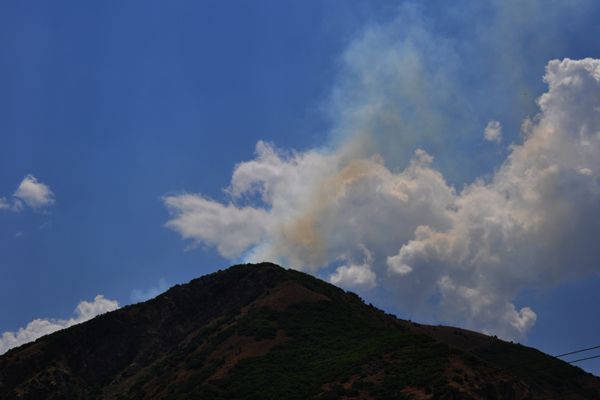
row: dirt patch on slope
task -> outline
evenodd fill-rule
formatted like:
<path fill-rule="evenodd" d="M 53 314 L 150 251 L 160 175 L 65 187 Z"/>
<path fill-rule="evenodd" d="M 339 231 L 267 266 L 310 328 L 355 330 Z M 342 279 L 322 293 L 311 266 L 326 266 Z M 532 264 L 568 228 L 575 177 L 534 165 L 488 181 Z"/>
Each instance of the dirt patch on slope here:
<path fill-rule="evenodd" d="M 241 310 L 241 315 L 246 315 L 250 308 L 265 307 L 277 311 L 282 311 L 294 304 L 305 302 L 331 301 L 331 299 L 325 295 L 311 290 L 297 282 L 293 281 L 285 281 L 270 290 L 251 304 Z"/>
<path fill-rule="evenodd" d="M 275 346 L 285 342 L 287 338 L 284 331 L 279 329 L 274 339 L 257 340 L 252 337 L 245 336 L 241 336 L 237 334 L 233 335 L 224 342 L 211 354 L 210 358 L 223 360 L 222 365 L 206 381 L 223 379 L 231 369 L 239 362 L 244 359 L 254 357 L 259 357 L 265 355 Z"/>

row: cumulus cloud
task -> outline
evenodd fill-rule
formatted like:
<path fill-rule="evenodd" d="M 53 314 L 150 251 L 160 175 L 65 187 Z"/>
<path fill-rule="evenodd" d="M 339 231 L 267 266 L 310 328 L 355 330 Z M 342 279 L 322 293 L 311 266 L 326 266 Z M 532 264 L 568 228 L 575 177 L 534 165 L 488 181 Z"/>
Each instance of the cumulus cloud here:
<path fill-rule="evenodd" d="M 22 328 L 15 332 L 4 332 L 0 337 L 0 354 L 3 354 L 12 348 L 17 347 L 23 344 L 34 341 L 41 337 L 89 320 L 99 315 L 115 310 L 119 308 L 118 301 L 107 299 L 101 295 L 97 295 L 92 302 L 84 301 L 80 302 L 74 311 L 73 317 L 66 319 L 36 319 L 28 323 L 26 327 Z"/>
<path fill-rule="evenodd" d="M 364 262 L 359 265 L 342 265 L 336 268 L 335 272 L 330 275 L 329 280 L 331 283 L 345 287 L 360 289 L 373 289 L 377 284 L 377 279 L 376 274 L 372 271 L 373 255 L 365 246 L 361 246 L 364 253 Z"/>
<path fill-rule="evenodd" d="M 301 152 L 287 151 L 259 141 L 254 159 L 236 165 L 223 202 L 197 194 L 170 195 L 164 198 L 171 215 L 167 225 L 193 244 L 211 246 L 228 259 L 254 261 L 269 260 L 317 274 L 327 270 L 329 280 L 344 287 L 380 291 L 397 303 L 399 311 L 427 313 L 439 321 L 461 325 L 510 338 L 522 338 L 536 322 L 537 312 L 515 300 L 524 290 L 546 287 L 599 272 L 600 252 L 593 240 L 600 235 L 600 152 L 598 59 L 546 61 L 561 52 L 561 20 L 577 20 L 592 2 L 585 0 L 548 5 L 542 0 L 533 0 L 516 7 L 514 1 L 461 2 L 462 13 L 435 17 L 425 13 L 425 7 L 414 3 L 400 5 L 396 16 L 387 16 L 384 23 L 371 23 L 352 40 L 339 59 L 340 70 L 324 108 L 332 122 L 326 146 Z M 501 165 L 480 166 L 483 157 L 473 157 L 465 139 L 480 143 L 483 126 L 486 141 L 513 141 Z M 546 63 L 545 88 L 535 85 Z"/>
<path fill-rule="evenodd" d="M 485 140 L 492 142 L 500 143 L 502 140 L 502 127 L 500 122 L 493 120 L 489 121 L 484 130 L 484 136 Z"/>
<path fill-rule="evenodd" d="M 49 206 L 55 202 L 54 195 L 49 186 L 39 181 L 32 175 L 27 175 L 22 181 L 13 196 L 24 202 L 30 207 L 34 209 L 37 209 Z"/>
<path fill-rule="evenodd" d="M 335 272 L 330 276 L 329 280 L 332 284 L 348 287 L 372 289 L 376 286 L 376 276 L 369 265 L 363 265 L 343 265 L 337 268 Z"/>
<path fill-rule="evenodd" d="M 432 294 L 438 290 L 442 295 L 441 307 L 446 315 L 466 320 L 469 325 L 496 332 L 508 337 L 524 333 L 535 323 L 536 314 L 525 306 L 518 311 L 511 302 L 523 288 L 557 284 L 565 280 L 596 273 L 600 254 L 593 242 L 600 229 L 593 215 L 600 215 L 600 188 L 598 179 L 600 147 L 600 117 L 595 110 L 600 103 L 600 60 L 587 59 L 578 61 L 567 60 L 549 62 L 545 78 L 550 88 L 539 100 L 540 112 L 528 126 L 523 144 L 513 146 L 508 158 L 489 183 L 478 181 L 465 188 L 455 199 L 455 207 L 447 211 L 453 222 L 450 229 L 439 229 L 425 223 L 417 228 L 414 239 L 401 246 L 397 254 L 388 260 L 389 271 L 393 274 L 395 265 L 408 265 L 415 271 L 437 269 L 439 274 L 427 274 L 430 281 L 423 289 Z"/>
<path fill-rule="evenodd" d="M 5 197 L 0 197 L 0 210 L 9 210 L 15 212 L 20 212 L 27 206 L 35 210 L 40 210 L 55 204 L 55 199 L 54 194 L 48 185 L 39 181 L 32 175 L 28 175 L 23 178 L 13 196 L 12 201 L 7 200 Z"/>
<path fill-rule="evenodd" d="M 549 286 L 598 272 L 600 251 L 594 243 L 600 231 L 600 197 L 600 64 L 600 59 L 577 60 L 550 61 L 544 78 L 549 90 L 539 98 L 539 113 L 524 123 L 523 143 L 512 146 L 507 159 L 489 180 L 479 179 L 457 191 L 433 166 L 433 156 L 418 149 L 405 169 L 392 172 L 377 155 L 360 157 L 356 151 L 358 136 L 332 151 L 318 150 L 287 154 L 266 143 L 258 142 L 256 159 L 237 165 L 227 192 L 233 201 L 259 201 L 259 205 L 222 204 L 197 195 L 188 194 L 169 196 L 164 200 L 174 216 L 167 225 L 192 241 L 216 247 L 224 257 L 236 258 L 244 254 L 247 260 L 271 260 L 314 273 L 340 260 L 345 261 L 330 277 L 330 281 L 347 287 L 374 288 L 376 284 L 395 298 L 401 309 L 414 310 L 433 308 L 440 319 L 510 338 L 521 338 L 535 323 L 537 314 L 527 306 L 517 307 L 513 301 L 523 289 Z"/>

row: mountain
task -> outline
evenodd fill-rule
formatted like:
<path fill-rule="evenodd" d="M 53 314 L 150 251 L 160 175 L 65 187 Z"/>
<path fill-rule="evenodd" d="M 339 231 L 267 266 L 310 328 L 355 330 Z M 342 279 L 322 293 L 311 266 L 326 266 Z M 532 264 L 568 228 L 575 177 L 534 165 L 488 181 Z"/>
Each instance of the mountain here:
<path fill-rule="evenodd" d="M 300 272 L 264 263 L 253 265 L 239 265 L 176 286 L 150 301 L 125 307 L 11 350 L 0 358 L 0 399 L 355 399 L 600 399 L 600 379 L 564 362 L 533 349 L 462 329 L 421 325 L 401 320 L 364 303 L 358 296 Z"/>

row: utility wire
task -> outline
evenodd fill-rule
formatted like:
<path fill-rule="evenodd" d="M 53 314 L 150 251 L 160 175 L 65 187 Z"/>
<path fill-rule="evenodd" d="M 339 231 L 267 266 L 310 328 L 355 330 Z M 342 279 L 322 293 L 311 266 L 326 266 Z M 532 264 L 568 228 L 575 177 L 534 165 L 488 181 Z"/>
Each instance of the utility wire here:
<path fill-rule="evenodd" d="M 595 346 L 589 348 L 577 350 L 559 355 L 553 356 L 542 352 L 545 357 L 554 358 L 558 361 L 565 363 L 565 364 L 556 364 L 549 366 L 545 366 L 541 368 L 541 364 L 544 364 L 548 362 L 548 358 L 544 359 L 539 359 L 532 361 L 503 366 L 495 363 L 491 359 L 487 359 L 478 354 L 471 351 L 464 351 L 465 354 L 470 354 L 478 358 L 488 364 L 488 367 L 505 372 L 512 376 L 515 380 L 520 380 L 519 373 L 515 374 L 514 368 L 529 366 L 533 369 L 542 370 L 553 370 L 557 368 L 563 368 L 567 365 L 586 360 L 600 358 L 600 354 L 571 361 L 562 360 L 558 357 L 575 354 L 594 349 L 600 348 L 600 346 Z M 581 390 L 570 389 L 562 390 L 558 393 L 538 394 L 540 395 L 532 394 L 534 400 L 564 400 L 566 396 L 573 395 L 571 394 L 581 395 Z M 437 359 L 437 355 L 431 356 L 419 357 L 421 361 L 432 359 Z M 522 382 L 526 384 L 524 380 Z"/>
<path fill-rule="evenodd" d="M 573 351 L 554 356 L 548 355 L 569 364 L 573 364 L 582 361 L 600 358 L 600 354 L 592 356 L 569 361 L 564 360 L 560 360 L 560 357 L 575 354 L 581 353 L 587 351 L 600 348 L 600 345 L 591 347 Z M 541 400 L 563 400 L 565 395 L 574 394 L 580 394 L 580 392 L 572 389 L 569 389 L 557 394 L 550 394 L 539 396 L 534 395 L 532 399 Z M 534 365 L 545 361 L 543 360 L 538 360 L 531 363 L 523 363 L 518 366 L 530 365 Z M 509 369 L 505 367 L 501 367 L 498 369 L 509 371 Z M 561 366 L 559 365 L 555 365 L 547 369 L 552 369 Z M 518 376 L 514 375 L 513 376 L 518 379 Z"/>
<path fill-rule="evenodd" d="M 570 361 L 566 361 L 570 364 L 575 363 L 581 361 L 589 360 L 593 359 L 600 358 L 600 355 L 594 355 L 596 356 L 592 356 L 575 360 Z"/>
<path fill-rule="evenodd" d="M 562 360 L 561 357 L 580 353 L 600 348 L 600 344 L 592 347 L 576 350 L 561 354 L 557 355 L 552 355 L 542 352 L 546 356 L 553 358 L 566 363 L 571 364 L 581 361 L 598 358 L 600 358 L 600 355 L 588 357 L 583 358 L 570 361 L 566 360 Z M 509 369 L 527 366 L 533 366 L 539 364 L 546 363 L 548 359 L 538 359 L 534 361 L 529 361 L 506 365 L 500 369 Z M 484 360 L 490 362 L 490 360 L 488 360 L 484 357 L 479 357 Z"/>
<path fill-rule="evenodd" d="M 595 346 L 583 349 L 573 351 L 557 355 L 554 355 L 554 357 L 559 358 L 569 355 L 575 354 L 591 350 L 600 348 L 600 345 L 596 345 L 598 346 Z"/>

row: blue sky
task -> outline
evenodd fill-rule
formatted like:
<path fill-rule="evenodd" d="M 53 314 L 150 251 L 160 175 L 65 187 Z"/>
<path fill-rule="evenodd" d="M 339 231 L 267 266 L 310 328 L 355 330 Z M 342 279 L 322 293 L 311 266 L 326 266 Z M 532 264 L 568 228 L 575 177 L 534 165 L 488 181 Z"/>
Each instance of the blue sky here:
<path fill-rule="evenodd" d="M 515 152 L 510 145 L 524 143 L 521 125 L 530 116 L 531 136 L 542 140 L 554 114 L 568 115 L 555 126 L 570 132 L 577 121 L 588 121 L 585 104 L 593 111 L 598 89 L 592 84 L 579 88 L 574 101 L 560 102 L 569 92 L 548 88 L 561 77 L 586 76 L 595 64 L 556 65 L 556 73 L 543 80 L 549 60 L 600 58 L 600 7 L 589 1 L 494 1 L 424 2 L 272 1 L 246 2 L 4 2 L 0 7 L 0 197 L 8 206 L 0 209 L 0 332 L 15 331 L 37 318 L 71 319 L 75 306 L 100 294 L 123 305 L 239 261 L 268 259 L 299 268 L 359 292 L 366 300 L 412 320 L 458 324 L 520 340 L 554 354 L 596 344 L 600 321 L 590 308 L 600 300 L 599 260 L 593 246 L 597 215 L 595 189 L 567 172 L 577 167 L 581 176 L 597 176 L 592 153 L 578 156 L 591 164 L 574 164 L 573 157 L 544 144 L 565 174 L 551 189 L 559 193 L 574 187 L 559 205 L 567 219 L 553 219 L 558 206 L 544 201 L 498 205 L 504 219 L 532 213 L 546 219 L 531 229 L 531 220 L 512 233 L 522 235 L 526 251 L 507 239 L 483 243 L 491 261 L 483 263 L 475 256 L 461 260 L 473 267 L 463 271 L 450 255 L 421 255 L 414 247 L 435 248 L 439 232 L 445 240 L 472 240 L 470 227 L 455 219 L 480 213 L 474 191 L 493 197 L 503 189 L 520 196 L 530 182 L 518 180 L 520 172 L 541 169 L 531 144 Z M 51 195 L 17 193 L 27 176 L 51 190 Z M 413 275 L 432 282 L 423 299 L 408 290 Z M 484 302 L 495 317 L 509 315 L 505 327 L 486 320 L 477 311 Z M 412 208 L 404 196 L 443 199 L 424 208 Z M 536 99 L 546 92 L 552 101 L 542 115 Z M 323 177 L 335 188 L 342 178 L 343 192 L 322 191 Z M 485 126 L 500 127 L 495 141 L 484 139 Z M 373 221 L 374 228 L 358 227 L 347 221 Z M 398 189 L 422 185 L 427 194 Z M 599 374 L 600 367 L 592 361 L 581 365 Z M 246 247 L 237 235 L 257 236 Z M 392 187 L 386 198 L 374 197 L 372 193 Z M 398 196 L 408 205 L 390 204 L 390 196 Z M 551 197 L 545 181 L 537 195 Z M 483 210 L 482 222 L 500 217 Z M 497 248 L 516 248 L 514 257 Z M 298 236 L 308 226 L 311 239 Z M 472 280 L 474 273 L 486 276 L 481 282 Z M 464 208 L 464 215 L 445 212 Z M 544 228 L 551 236 L 531 232 Z M 494 299 L 480 297 L 489 289 Z M 593 114 L 586 126 L 596 126 Z"/>

